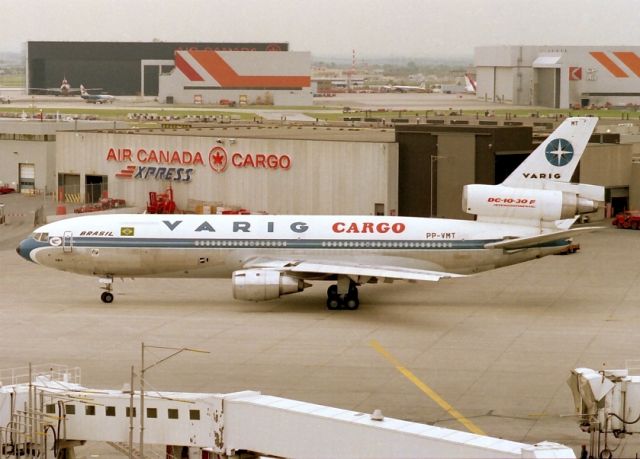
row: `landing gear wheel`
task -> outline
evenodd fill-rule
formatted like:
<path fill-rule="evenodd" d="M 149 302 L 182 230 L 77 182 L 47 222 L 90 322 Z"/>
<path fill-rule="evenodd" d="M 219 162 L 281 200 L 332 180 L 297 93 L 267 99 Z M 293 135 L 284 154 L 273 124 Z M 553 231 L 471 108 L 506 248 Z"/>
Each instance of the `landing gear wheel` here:
<path fill-rule="evenodd" d="M 101 300 L 105 303 L 112 303 L 114 298 L 114 295 L 110 292 L 106 291 L 101 294 Z"/>
<path fill-rule="evenodd" d="M 338 289 L 337 285 L 331 285 L 327 290 L 327 299 L 326 306 L 327 304 L 327 309 L 332 310 L 338 310 L 342 309 L 343 305 L 342 298 L 338 293 Z"/>
<path fill-rule="evenodd" d="M 347 294 L 343 295 L 338 294 L 338 285 L 331 285 L 327 290 L 327 309 L 332 310 L 355 310 L 359 308 L 359 300 L 357 287 L 355 283 L 351 283 Z"/>
<path fill-rule="evenodd" d="M 327 309 L 332 310 L 341 310 L 342 308 L 342 302 L 340 296 L 336 295 L 337 296 L 329 297 L 327 300 Z"/>
<path fill-rule="evenodd" d="M 359 307 L 359 300 L 357 294 L 355 295 L 347 294 L 349 295 L 345 295 L 343 302 L 344 306 L 344 309 L 349 310 L 357 310 Z"/>

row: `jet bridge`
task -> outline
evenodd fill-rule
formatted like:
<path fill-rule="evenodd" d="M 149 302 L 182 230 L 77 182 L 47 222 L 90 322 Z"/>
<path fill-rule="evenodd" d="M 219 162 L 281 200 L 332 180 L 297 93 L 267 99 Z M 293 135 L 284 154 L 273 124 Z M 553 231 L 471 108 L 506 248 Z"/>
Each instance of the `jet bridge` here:
<path fill-rule="evenodd" d="M 88 389 L 79 384 L 79 369 L 72 378 L 69 373 L 48 365 L 51 371 L 33 372 L 29 382 L 0 386 L 0 459 L 33 456 L 46 459 L 52 455 L 52 447 L 57 456 L 85 441 L 109 442 L 122 452 L 128 451 L 137 456 L 140 439 L 145 445 L 162 445 L 169 455 L 179 458 L 186 447 L 190 458 L 249 456 L 359 458 L 429 457 L 440 458 L 559 458 L 576 457 L 571 449 L 562 445 L 547 442 L 531 445 L 385 417 L 377 410 L 373 415 L 266 395 L 251 391 L 227 394 L 205 393 L 144 392 L 145 419 L 142 434 L 139 419 L 140 393 L 129 390 Z"/>
<path fill-rule="evenodd" d="M 587 368 L 578 368 L 571 371 L 571 375 L 567 381 L 573 396 L 579 425 L 582 431 L 590 434 L 589 457 L 612 458 L 613 450 L 611 435 L 617 439 L 621 439 L 628 435 L 640 433 L 640 376 L 630 374 L 634 370 L 640 370 L 637 366 L 629 369 L 595 371 Z"/>

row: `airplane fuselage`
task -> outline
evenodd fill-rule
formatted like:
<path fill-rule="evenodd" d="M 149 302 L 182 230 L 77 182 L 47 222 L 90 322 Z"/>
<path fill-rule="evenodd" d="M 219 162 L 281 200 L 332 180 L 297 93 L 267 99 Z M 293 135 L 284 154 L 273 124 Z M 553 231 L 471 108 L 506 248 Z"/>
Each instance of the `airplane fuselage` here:
<path fill-rule="evenodd" d="M 49 224 L 37 229 L 33 237 L 24 241 L 18 250 L 21 255 L 39 264 L 66 271 L 89 275 L 123 277 L 227 277 L 253 260 L 262 259 L 324 261 L 392 266 L 468 274 L 505 266 L 562 251 L 567 243 L 563 241 L 517 251 L 484 248 L 485 244 L 501 240 L 506 237 L 524 237 L 540 234 L 540 230 L 532 227 L 459 220 L 396 217 L 228 215 L 110 215 L 77 217 Z"/>

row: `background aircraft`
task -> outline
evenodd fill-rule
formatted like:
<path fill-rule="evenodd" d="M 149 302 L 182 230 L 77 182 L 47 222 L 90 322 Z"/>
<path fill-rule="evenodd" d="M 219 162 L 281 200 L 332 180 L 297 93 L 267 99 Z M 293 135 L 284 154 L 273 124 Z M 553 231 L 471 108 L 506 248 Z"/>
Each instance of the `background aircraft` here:
<path fill-rule="evenodd" d="M 466 73 L 468 74 L 465 74 L 465 88 L 467 93 L 476 94 L 477 88 L 477 84 L 470 74 Z"/>
<path fill-rule="evenodd" d="M 81 88 L 73 88 L 65 77 L 64 77 L 59 87 L 55 88 L 30 88 L 28 89 L 30 93 L 49 95 L 64 96 L 81 95 Z M 99 90 L 102 88 L 94 88 L 91 90 Z"/>
<path fill-rule="evenodd" d="M 112 103 L 114 102 L 115 98 L 113 95 L 105 94 L 90 94 L 87 89 L 86 90 L 82 84 L 80 87 L 81 94 L 81 98 L 85 100 L 86 102 L 91 103 L 102 104 L 107 102 Z"/>
<path fill-rule="evenodd" d="M 475 220 L 379 216 L 351 216 L 191 215 L 165 215 L 151 214 L 86 216 L 62 220 L 42 226 L 18 245 L 17 253 L 27 260 L 61 270 L 99 277 L 104 289 L 101 298 L 106 304 L 113 301 L 113 278 L 158 277 L 231 278 L 234 299 L 264 301 L 303 291 L 313 280 L 336 282 L 327 289 L 328 309 L 357 309 L 359 305 L 358 285 L 391 282 L 395 280 L 430 281 L 458 277 L 527 261 L 566 250 L 572 236 L 597 228 L 570 228 L 580 214 L 593 212 L 604 199 L 604 187 L 569 183 L 597 121 L 595 117 L 567 118 L 501 185 L 468 185 L 464 187 L 462 206 L 465 212 L 478 216 Z"/>
<path fill-rule="evenodd" d="M 424 81 L 420 86 L 410 85 L 387 85 L 382 87 L 387 91 L 392 91 L 405 93 L 408 92 L 429 92 L 425 85 Z"/>

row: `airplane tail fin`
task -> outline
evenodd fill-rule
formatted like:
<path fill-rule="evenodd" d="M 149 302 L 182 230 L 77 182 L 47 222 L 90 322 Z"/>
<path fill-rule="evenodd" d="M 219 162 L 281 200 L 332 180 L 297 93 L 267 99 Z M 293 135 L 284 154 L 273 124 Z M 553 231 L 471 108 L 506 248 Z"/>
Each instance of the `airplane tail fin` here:
<path fill-rule="evenodd" d="M 569 183 L 599 118 L 591 117 L 573 117 L 567 119 L 519 165 L 511 175 L 505 179 L 502 185 L 515 187 L 532 188 L 542 188 L 534 184 L 546 181 L 552 181 Z"/>
<path fill-rule="evenodd" d="M 86 89 L 82 83 L 80 86 L 80 91 L 82 96 L 87 95 L 87 93 Z"/>
<path fill-rule="evenodd" d="M 577 215 L 594 212 L 604 200 L 604 187 L 595 185 L 571 183 L 571 179 L 584 151 L 598 119 L 590 117 L 576 117 L 567 119 L 542 143 L 499 185 L 484 185 L 480 184 L 466 185 L 463 192 L 463 211 L 476 215 L 479 221 L 519 224 L 530 226 L 546 226 L 557 229 L 565 229 L 571 226 Z"/>
<path fill-rule="evenodd" d="M 465 85 L 466 91 L 472 93 L 476 93 L 477 88 L 477 84 L 475 80 L 472 78 L 470 74 L 465 74 Z"/>

